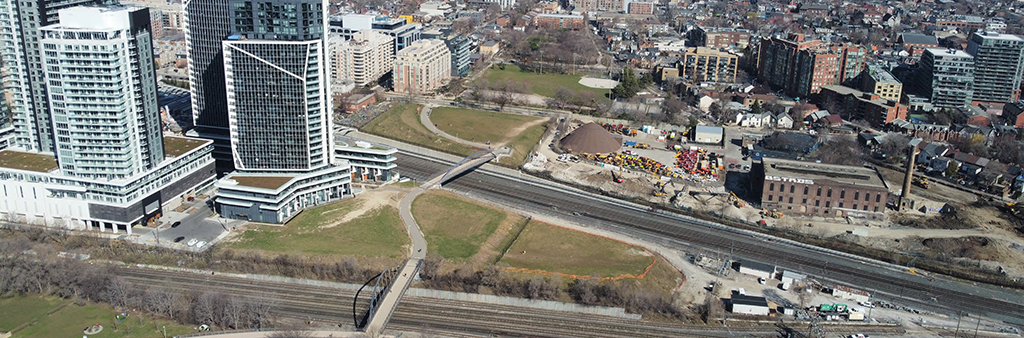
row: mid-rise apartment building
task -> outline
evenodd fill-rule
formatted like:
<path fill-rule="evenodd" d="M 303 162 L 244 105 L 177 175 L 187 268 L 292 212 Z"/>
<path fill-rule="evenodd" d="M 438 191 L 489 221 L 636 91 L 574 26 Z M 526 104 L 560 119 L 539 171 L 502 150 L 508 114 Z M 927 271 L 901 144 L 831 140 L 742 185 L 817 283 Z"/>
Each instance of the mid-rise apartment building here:
<path fill-rule="evenodd" d="M 630 14 L 645 15 L 649 15 L 653 14 L 655 5 L 654 1 L 639 1 L 625 0 L 625 7 L 626 13 Z"/>
<path fill-rule="evenodd" d="M 952 49 L 929 48 L 925 50 L 919 63 L 919 68 L 914 76 L 914 86 L 915 92 L 929 99 L 934 107 L 943 108 L 956 108 L 971 104 L 973 100 L 975 83 L 974 74 L 975 70 L 974 57 L 965 52 Z"/>
<path fill-rule="evenodd" d="M 362 14 L 342 14 L 342 15 L 331 16 L 329 29 L 331 33 L 340 35 L 346 39 L 351 39 L 356 32 L 370 29 L 385 34 L 394 38 L 394 54 L 405 48 L 415 41 L 421 39 L 422 29 L 422 25 L 418 23 L 409 23 L 406 19 L 400 18 L 392 18 L 385 16 L 378 16 Z"/>
<path fill-rule="evenodd" d="M 397 54 L 393 75 L 395 92 L 403 93 L 422 94 L 429 93 L 447 83 L 451 75 L 451 54 L 443 40 L 431 39 L 417 41 Z"/>
<path fill-rule="evenodd" d="M 12 125 L 8 127 L 0 126 L 0 144 L 9 142 L 12 146 L 30 151 L 54 152 L 54 139 L 44 76 L 44 68 L 41 59 L 39 28 L 57 23 L 59 10 L 77 6 L 98 5 L 112 2 L 108 0 L 1 0 L 0 4 L 0 41 L 4 46 L 0 51 L 0 59 L 4 64 L 4 77 L 3 86 L 11 113 Z"/>
<path fill-rule="evenodd" d="M 120 4 L 149 8 L 154 23 L 158 23 L 160 28 L 168 34 L 180 34 L 184 29 L 184 9 L 181 2 L 174 2 L 163 0 L 124 0 Z M 157 33 L 157 26 L 154 24 L 154 33 Z"/>
<path fill-rule="evenodd" d="M 549 29 L 563 29 L 578 30 L 583 29 L 586 25 L 585 19 L 583 15 L 561 14 L 538 14 L 534 20 L 538 28 Z"/>
<path fill-rule="evenodd" d="M 333 70 L 331 78 L 336 81 L 352 81 L 358 86 L 376 83 L 379 78 L 393 69 L 394 51 L 394 38 L 385 34 L 371 30 L 364 30 L 354 33 L 352 39 L 346 41 L 340 36 L 332 35 L 330 39 Z"/>
<path fill-rule="evenodd" d="M 451 77 L 464 77 L 471 71 L 471 55 L 473 52 L 474 45 L 471 39 L 465 36 L 460 35 L 444 40 L 450 52 L 451 56 Z"/>
<path fill-rule="evenodd" d="M 29 61 L 45 65 L 43 75 L 55 136 L 55 152 L 8 150 L 0 151 L 0 214 L 3 219 L 77 230 L 123 231 L 131 234 L 133 226 L 148 224 L 161 213 L 165 204 L 182 198 L 212 184 L 215 177 L 211 142 L 206 140 L 163 136 L 158 112 L 151 18 L 147 8 L 119 6 L 72 7 L 59 10 L 53 24 L 38 28 L 42 59 Z M 8 68 L 21 67 L 23 73 L 30 65 L 6 64 Z M 31 123 L 19 119 L 16 125 Z"/>
<path fill-rule="evenodd" d="M 702 46 L 715 49 L 731 48 L 738 49 L 746 48 L 750 41 L 750 32 L 744 29 L 727 27 L 702 27 L 698 26 L 687 32 L 686 38 L 696 46 Z"/>
<path fill-rule="evenodd" d="M 775 38 L 759 41 L 758 78 L 773 86 L 784 89 L 788 95 L 803 97 L 818 93 L 822 87 L 839 84 L 852 79 L 863 70 L 867 54 L 864 48 L 850 44 L 830 45 L 823 45 L 820 40 L 805 41 L 804 35 L 791 34 L 787 39 Z"/>
<path fill-rule="evenodd" d="M 861 90 L 874 93 L 883 99 L 901 102 L 901 98 L 903 86 L 901 82 L 889 71 L 879 64 L 870 64 L 861 72 Z"/>
<path fill-rule="evenodd" d="M 736 74 L 738 67 L 738 56 L 730 53 L 703 47 L 687 48 L 680 63 L 681 74 L 687 81 L 699 83 L 703 82 L 734 83 L 736 80 Z"/>
<path fill-rule="evenodd" d="M 1020 99 L 1021 77 L 1024 72 L 1024 39 L 1014 35 L 989 32 L 978 32 L 971 35 L 966 51 L 974 57 L 974 101 L 1003 103 L 1008 102 L 1014 102 Z"/>

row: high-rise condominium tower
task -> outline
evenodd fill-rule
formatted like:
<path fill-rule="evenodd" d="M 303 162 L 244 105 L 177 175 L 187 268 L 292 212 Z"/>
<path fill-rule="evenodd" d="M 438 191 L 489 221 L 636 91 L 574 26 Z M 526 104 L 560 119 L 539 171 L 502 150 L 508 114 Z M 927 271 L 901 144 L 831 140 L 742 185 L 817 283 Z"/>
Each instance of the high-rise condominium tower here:
<path fill-rule="evenodd" d="M 0 144 L 5 143 L 4 138 L 13 136 L 10 145 L 31 151 L 54 152 L 54 135 L 47 100 L 41 51 L 40 32 L 39 28 L 57 23 L 59 10 L 76 6 L 97 5 L 113 2 L 108 0 L 0 0 L 0 42 L 5 47 L 0 50 L 0 57 L 4 64 L 4 88 L 12 119 L 14 125 L 4 128 L 4 123 L 0 121 Z M 7 129 L 14 127 L 13 134 Z"/>
<path fill-rule="evenodd" d="M 55 139 L 56 156 L 61 172 L 66 175 L 97 179 L 124 179 L 153 168 L 164 159 L 164 152 L 157 96 L 156 79 L 148 10 L 144 8 L 106 7 L 77 7 L 60 11 L 60 23 L 40 28 L 46 82 Z"/>
<path fill-rule="evenodd" d="M 306 207 L 337 199 L 351 194 L 348 161 L 341 160 L 335 166 L 333 128 L 330 95 L 330 58 L 327 41 L 327 0 L 294 0 L 238 1 L 229 1 L 228 15 L 220 20 L 230 23 L 231 33 L 221 41 L 227 112 L 233 165 L 236 171 L 218 182 L 217 207 L 221 215 L 267 222 L 285 222 Z M 204 30 L 191 24 L 187 27 L 193 31 Z"/>
<path fill-rule="evenodd" d="M 42 100 L 33 100 L 37 109 L 40 102 L 47 103 L 48 130 L 53 130 L 52 152 L 43 150 L 29 142 L 0 152 L 0 217 L 7 220 L 71 229 L 91 229 L 132 232 L 134 226 L 146 225 L 158 218 L 167 202 L 180 199 L 212 184 L 215 178 L 211 141 L 163 136 L 157 101 L 157 87 L 150 14 L 147 8 L 122 6 L 78 6 L 59 10 L 52 24 L 38 28 L 32 43 L 40 58 L 23 58 L 37 64 L 5 62 L 5 70 L 12 73 L 32 74 L 32 69 L 40 69 L 38 85 L 46 97 Z M 19 118 L 13 122 L 18 131 L 41 129 L 38 120 Z M 27 91 L 8 88 L 7 94 L 16 98 Z"/>
<path fill-rule="evenodd" d="M 1004 34 L 983 31 L 972 34 L 967 47 L 967 52 L 974 56 L 974 101 L 995 102 L 1001 103 L 1008 102 L 1014 102 L 1020 99 L 1020 89 L 1022 72 L 1024 72 L 1024 40 L 1016 35 Z"/>

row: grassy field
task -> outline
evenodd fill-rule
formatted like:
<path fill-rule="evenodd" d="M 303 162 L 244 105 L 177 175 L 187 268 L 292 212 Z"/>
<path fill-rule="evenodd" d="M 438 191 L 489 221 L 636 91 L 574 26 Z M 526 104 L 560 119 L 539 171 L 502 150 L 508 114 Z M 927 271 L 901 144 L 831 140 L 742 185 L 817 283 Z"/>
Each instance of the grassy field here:
<path fill-rule="evenodd" d="M 82 306 L 71 304 L 50 315 L 46 313 L 72 301 L 56 298 L 37 296 L 19 296 L 11 298 L 0 299 L 0 329 L 7 331 L 26 323 L 37 321 L 19 332 L 13 337 L 24 338 L 75 337 L 83 335 L 82 331 L 89 326 L 98 323 L 104 327 L 100 333 L 88 336 L 92 338 L 140 338 L 144 337 L 155 338 L 163 337 L 162 331 L 156 331 L 165 326 L 169 337 L 193 332 L 192 328 L 166 320 L 155 320 L 143 317 L 141 321 L 134 314 L 119 323 L 119 329 L 115 331 L 112 321 L 117 313 L 109 305 L 92 303 Z M 131 335 L 125 329 L 124 324 L 130 325 Z"/>
<path fill-rule="evenodd" d="M 447 140 L 429 131 L 420 123 L 417 111 L 421 106 L 413 104 L 396 104 L 393 108 L 370 122 L 362 131 L 425 147 L 463 156 L 467 156 L 477 151 L 477 149 Z"/>
<path fill-rule="evenodd" d="M 304 211 L 284 226 L 259 226 L 254 229 L 246 230 L 237 240 L 228 243 L 227 247 L 237 249 L 261 250 L 280 253 L 296 253 L 320 255 L 354 256 L 373 257 L 382 256 L 396 258 L 404 257 L 406 253 L 404 246 L 411 242 L 402 223 L 397 209 L 390 206 L 377 208 L 347 222 L 336 224 L 347 214 L 357 209 L 362 202 L 356 198 L 316 207 Z"/>
<path fill-rule="evenodd" d="M 470 109 L 450 107 L 437 107 L 432 110 L 431 119 L 439 128 L 449 134 L 466 140 L 483 143 L 490 141 L 492 145 L 505 144 L 513 148 L 512 156 L 503 158 L 497 162 L 503 166 L 515 167 L 522 164 L 533 148 L 539 141 L 546 129 L 543 123 L 524 128 L 527 124 L 535 123 L 545 118 Z"/>
<path fill-rule="evenodd" d="M 531 221 L 519 237 L 512 245 L 501 261 L 513 268 L 542 271 L 580 276 L 616 277 L 623 275 L 642 275 L 653 260 L 652 256 L 640 248 L 621 242 L 572 230 L 554 226 L 541 222 Z"/>
<path fill-rule="evenodd" d="M 594 93 L 595 98 L 607 100 L 606 96 L 610 91 L 606 89 L 591 88 L 578 84 L 582 76 L 565 74 L 549 73 L 542 74 L 534 72 L 522 72 L 519 67 L 514 65 L 506 65 L 504 71 L 495 66 L 488 70 L 484 76 L 490 84 L 501 83 L 507 80 L 527 83 L 529 92 L 535 94 L 547 97 L 553 97 L 559 88 L 566 88 L 576 91 L 588 91 Z"/>
<path fill-rule="evenodd" d="M 517 136 L 512 142 L 508 144 L 513 150 L 512 154 L 508 157 L 504 157 L 498 160 L 498 164 L 510 167 L 517 167 L 525 162 L 528 155 L 530 154 L 534 147 L 540 140 L 546 130 L 546 124 L 540 124 L 528 128 Z"/>
<path fill-rule="evenodd" d="M 524 125 L 541 120 L 541 118 L 521 115 L 471 109 L 451 107 L 435 107 L 430 114 L 431 121 L 440 129 L 451 135 L 456 136 L 462 139 L 476 142 L 485 143 L 489 141 L 493 144 L 502 144 L 518 135 Z"/>
<path fill-rule="evenodd" d="M 516 222 L 523 223 L 522 218 L 491 207 L 473 202 L 450 193 L 432 191 L 419 196 L 412 204 L 412 212 L 425 236 L 430 251 L 450 260 L 460 261 L 469 259 L 482 251 L 488 251 L 484 254 L 490 256 L 496 254 L 495 248 L 502 241 L 494 236 L 499 228 L 506 229 L 511 228 Z"/>

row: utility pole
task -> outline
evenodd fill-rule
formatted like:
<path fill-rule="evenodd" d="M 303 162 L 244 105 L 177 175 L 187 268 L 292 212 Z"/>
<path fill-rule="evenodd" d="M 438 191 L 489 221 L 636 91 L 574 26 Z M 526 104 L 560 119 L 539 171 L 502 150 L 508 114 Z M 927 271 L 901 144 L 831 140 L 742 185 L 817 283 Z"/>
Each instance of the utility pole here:
<path fill-rule="evenodd" d="M 980 325 L 981 317 L 976 317 L 977 319 L 976 329 L 975 331 L 974 338 L 977 338 L 979 327 L 980 329 Z"/>
<path fill-rule="evenodd" d="M 963 311 L 961 309 L 958 313 L 958 320 L 956 330 L 954 334 L 954 337 L 958 337 L 959 328 L 960 326 L 963 315 Z"/>

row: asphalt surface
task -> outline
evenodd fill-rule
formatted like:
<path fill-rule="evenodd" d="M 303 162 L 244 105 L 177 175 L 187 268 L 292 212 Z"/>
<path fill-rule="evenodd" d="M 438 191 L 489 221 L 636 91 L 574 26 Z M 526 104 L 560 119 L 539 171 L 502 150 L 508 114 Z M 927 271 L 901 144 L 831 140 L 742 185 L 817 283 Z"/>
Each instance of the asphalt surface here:
<path fill-rule="evenodd" d="M 194 238 L 200 241 L 204 241 L 210 243 L 226 230 L 224 225 L 207 218 L 213 215 L 213 211 L 205 205 L 197 204 L 195 212 L 186 216 L 180 220 L 181 224 L 179 226 L 172 228 L 168 226 L 161 230 L 149 229 L 152 233 L 140 234 L 142 240 L 148 240 L 158 238 L 161 244 L 169 244 L 179 237 L 184 237 L 184 239 L 178 242 L 184 248 L 188 241 Z"/>
<path fill-rule="evenodd" d="M 988 285 L 962 283 L 943 276 L 925 276 L 850 255 L 829 252 L 796 243 L 748 233 L 721 225 L 664 212 L 653 212 L 638 206 L 551 183 L 537 183 L 497 173 L 479 169 L 450 179 L 444 187 L 475 197 L 533 212 L 548 214 L 564 218 L 576 218 L 577 222 L 607 229 L 645 240 L 690 250 L 714 250 L 737 259 L 747 259 L 777 265 L 785 269 L 806 273 L 819 281 L 834 282 L 871 291 L 873 297 L 898 301 L 914 307 L 951 314 L 961 310 L 974 315 L 979 315 L 1024 326 L 1024 295 L 1016 291 Z M 446 170 L 453 163 L 399 152 L 397 163 L 404 174 L 421 181 Z"/>

